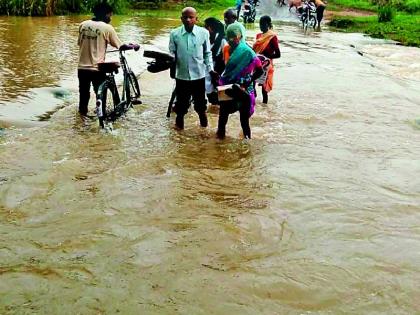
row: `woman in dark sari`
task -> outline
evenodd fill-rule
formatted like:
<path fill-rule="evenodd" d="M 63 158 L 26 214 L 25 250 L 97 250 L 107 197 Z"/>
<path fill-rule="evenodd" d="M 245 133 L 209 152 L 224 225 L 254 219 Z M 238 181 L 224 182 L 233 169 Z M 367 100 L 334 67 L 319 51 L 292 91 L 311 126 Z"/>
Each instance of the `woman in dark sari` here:
<path fill-rule="evenodd" d="M 225 31 L 224 26 L 221 21 L 213 17 L 208 17 L 210 18 L 205 19 L 204 24 L 205 28 L 209 31 L 210 37 L 210 41 L 213 63 L 214 72 L 215 70 L 219 75 L 224 71 L 225 65 L 223 58 L 223 48 L 227 43 L 225 36 Z M 216 104 L 218 103 L 217 96 L 217 92 L 215 88 L 216 83 L 211 78 L 209 72 L 206 76 L 206 92 L 209 103 Z"/>

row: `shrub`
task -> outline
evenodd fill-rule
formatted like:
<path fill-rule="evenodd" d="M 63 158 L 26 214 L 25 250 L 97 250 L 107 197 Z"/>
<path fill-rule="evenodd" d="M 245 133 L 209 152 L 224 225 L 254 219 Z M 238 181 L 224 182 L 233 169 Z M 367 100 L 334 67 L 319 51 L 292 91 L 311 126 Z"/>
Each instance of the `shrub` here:
<path fill-rule="evenodd" d="M 353 25 L 354 25 L 354 21 L 350 19 L 344 18 L 334 18 L 330 21 L 329 25 L 338 28 L 347 28 Z"/>
<path fill-rule="evenodd" d="M 385 6 L 380 6 L 378 9 L 378 22 L 382 23 L 383 22 L 391 22 L 395 15 L 395 11 L 393 7 L 390 5 L 383 5 Z"/>

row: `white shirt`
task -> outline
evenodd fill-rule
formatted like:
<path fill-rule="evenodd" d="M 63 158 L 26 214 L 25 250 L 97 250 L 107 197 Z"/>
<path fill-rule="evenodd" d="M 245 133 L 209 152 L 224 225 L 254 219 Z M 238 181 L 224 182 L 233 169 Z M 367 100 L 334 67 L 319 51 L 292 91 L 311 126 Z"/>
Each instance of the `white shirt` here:
<path fill-rule="evenodd" d="M 209 33 L 205 28 L 194 25 L 192 32 L 187 32 L 183 25 L 172 31 L 170 35 L 169 50 L 172 54 L 176 56 L 176 72 L 175 76 L 177 79 L 190 81 L 205 78 L 206 73 L 213 70 L 212 54 L 210 48 Z"/>

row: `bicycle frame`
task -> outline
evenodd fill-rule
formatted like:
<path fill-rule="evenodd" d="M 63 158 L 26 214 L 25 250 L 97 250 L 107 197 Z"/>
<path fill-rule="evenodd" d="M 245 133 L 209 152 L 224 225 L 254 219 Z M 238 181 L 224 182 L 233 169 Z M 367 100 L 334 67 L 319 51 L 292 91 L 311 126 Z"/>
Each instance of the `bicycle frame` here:
<path fill-rule="evenodd" d="M 102 70 L 106 72 L 106 79 L 100 86 L 98 92 L 96 104 L 97 113 L 101 127 L 104 127 L 104 120 L 114 120 L 123 114 L 131 107 L 133 107 L 133 102 L 136 102 L 136 98 L 140 96 L 140 92 L 137 80 L 129 66 L 125 56 L 125 51 L 132 49 L 139 50 L 130 45 L 128 48 L 109 51 L 107 52 L 119 52 L 119 58 L 120 62 L 117 66 L 115 63 L 107 63 L 101 64 Z M 115 80 L 115 75 L 120 67 L 121 67 L 123 75 L 123 88 L 121 98 Z M 110 108 L 107 104 L 107 93 L 112 99 L 113 108 Z M 134 94 L 130 95 L 132 89 L 134 89 Z"/>
<path fill-rule="evenodd" d="M 123 85 L 122 97 L 119 104 L 117 105 L 119 106 L 125 102 L 129 102 L 129 98 L 127 94 L 127 92 L 128 74 L 130 70 L 129 66 L 125 57 L 125 51 L 113 50 L 108 52 L 119 52 L 119 56 L 120 64 L 123 74 L 123 82 L 122 87 Z M 108 74 L 107 75 L 107 80 L 112 80 L 112 83 L 117 87 L 115 80 L 115 76 L 113 72 Z M 117 90 L 117 94 L 118 92 L 118 88 Z"/>

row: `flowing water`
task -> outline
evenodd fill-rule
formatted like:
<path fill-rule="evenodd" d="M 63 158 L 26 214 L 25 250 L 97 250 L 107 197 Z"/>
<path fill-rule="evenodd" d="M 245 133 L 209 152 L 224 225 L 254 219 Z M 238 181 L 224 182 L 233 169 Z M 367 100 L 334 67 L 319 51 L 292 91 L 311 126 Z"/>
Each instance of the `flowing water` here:
<path fill-rule="evenodd" d="M 0 314 L 416 314 L 420 314 L 420 111 L 420 49 L 402 47 L 356 34 L 341 34 L 327 31 L 303 33 L 297 24 L 278 22 L 274 28 L 280 37 L 282 57 L 276 61 L 275 88 L 267 105 L 258 104 L 251 122 L 253 140 L 246 142 L 240 138 L 239 116 L 230 117 L 226 141 L 215 140 L 217 113 L 211 108 L 209 129 L 201 129 L 193 112 L 186 118 L 186 130 L 179 132 L 173 129 L 174 121 L 165 119 L 166 107 L 173 84 L 166 73 L 141 75 L 143 103 L 115 124 L 112 132 L 101 132 L 96 121 L 81 121 L 77 115 L 76 44 L 77 26 L 86 17 L 0 18 L 0 122 Z M 168 40 L 167 31 L 178 24 L 178 20 L 141 17 L 114 17 L 113 22 L 122 39 L 165 49 Z M 143 71 L 146 61 L 133 51 L 128 58 L 137 74 Z M 249 37 L 255 36 L 256 29 L 249 28 Z"/>

